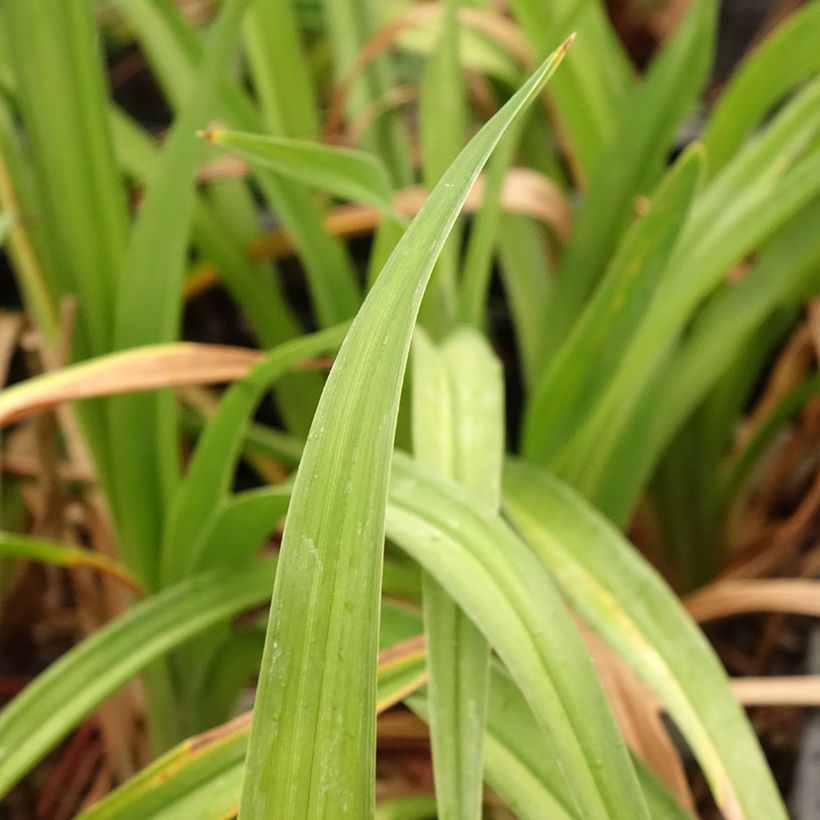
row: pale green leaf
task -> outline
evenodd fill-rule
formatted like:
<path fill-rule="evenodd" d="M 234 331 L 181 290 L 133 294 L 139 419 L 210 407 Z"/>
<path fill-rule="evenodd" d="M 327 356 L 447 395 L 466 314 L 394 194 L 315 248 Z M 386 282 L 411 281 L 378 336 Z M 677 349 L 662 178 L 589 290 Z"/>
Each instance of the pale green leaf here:
<path fill-rule="evenodd" d="M 198 632 L 243 610 L 262 603 L 267 599 L 275 571 L 275 564 L 269 560 L 236 571 L 211 573 L 185 581 L 147 599 L 76 646 L 42 673 L 0 712 L 0 794 L 4 794 L 48 751 L 110 694 L 150 663 Z"/>
<path fill-rule="evenodd" d="M 548 736 L 553 755 L 560 761 L 565 793 L 572 796 L 572 810 L 584 818 L 648 817 L 634 771 L 586 649 L 545 567 L 499 517 L 485 511 L 471 492 L 395 454 L 387 521 L 387 535 L 423 566 L 453 598 L 487 638 L 527 700 L 542 731 Z"/>
<path fill-rule="evenodd" d="M 317 410 L 298 473 L 285 531 L 258 691 L 241 806 L 247 820 L 275 815 L 284 818 L 331 812 L 338 817 L 366 818 L 373 814 L 375 671 L 378 611 L 387 484 L 400 392 L 411 334 L 425 286 L 442 245 L 484 163 L 511 121 L 532 101 L 563 57 L 567 44 L 546 61 L 456 159 L 402 237 L 362 307 L 340 351 Z"/>
<path fill-rule="evenodd" d="M 119 349 L 176 339 L 182 308 L 181 290 L 186 250 L 195 200 L 195 178 L 202 147 L 194 134 L 210 114 L 217 89 L 233 51 L 247 0 L 228 0 L 210 33 L 208 53 L 193 91 L 176 120 L 148 188 L 132 233 L 122 273 L 115 314 L 114 347 Z M 140 442 L 140 446 L 118 447 L 114 467 L 114 493 L 110 497 L 128 564 L 137 570 L 148 588 L 156 588 L 158 581 L 162 521 L 178 479 L 177 432 L 173 396 L 165 393 L 123 397 L 111 400 L 110 419 L 113 430 L 128 431 L 129 442 Z"/>
<path fill-rule="evenodd" d="M 504 447 L 502 370 L 481 334 L 464 328 L 450 336 L 440 350 L 435 348 L 419 328 L 415 341 L 413 363 L 413 431 L 415 456 L 422 462 L 471 489 L 491 513 L 497 511 L 500 501 L 500 478 Z M 432 577 L 423 575 L 424 622 L 428 648 L 430 718 L 435 784 L 440 819 L 462 820 L 481 817 L 483 742 L 488 684 L 489 648 L 485 638 Z"/>
<path fill-rule="evenodd" d="M 243 435 L 252 413 L 268 389 L 280 378 L 301 361 L 336 348 L 344 337 L 348 326 L 344 325 L 293 340 L 272 350 L 256 368 L 227 391 L 216 414 L 207 425 L 198 443 L 187 472 L 171 502 L 163 534 L 162 557 L 162 577 L 166 583 L 181 579 L 201 558 L 196 552 L 201 548 L 200 541 L 209 516 L 227 497 L 237 462 Z"/>
<path fill-rule="evenodd" d="M 548 568 L 580 616 L 655 690 L 696 755 L 719 806 L 727 814 L 741 818 L 767 820 L 786 817 L 782 801 L 752 729 L 729 688 L 726 674 L 703 636 L 671 590 L 610 524 L 567 487 L 537 467 L 511 462 L 505 472 L 504 509 L 528 543 Z"/>
<path fill-rule="evenodd" d="M 218 129 L 210 129 L 201 133 L 207 140 L 225 148 L 238 151 L 251 162 L 344 199 L 371 204 L 389 214 L 393 214 L 391 183 L 384 167 L 374 156 L 358 150 L 324 145 L 317 142 Z"/>

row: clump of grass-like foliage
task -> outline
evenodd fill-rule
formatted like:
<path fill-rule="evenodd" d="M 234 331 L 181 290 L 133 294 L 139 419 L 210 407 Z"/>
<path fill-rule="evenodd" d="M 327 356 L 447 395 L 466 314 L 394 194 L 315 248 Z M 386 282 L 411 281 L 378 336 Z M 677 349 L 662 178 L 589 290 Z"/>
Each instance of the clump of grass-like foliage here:
<path fill-rule="evenodd" d="M 27 560 L 96 573 L 73 593 L 80 606 L 92 587 L 112 617 L 44 670 L 0 711 L 0 792 L 7 793 L 118 689 L 139 675 L 153 762 L 128 779 L 140 757 L 120 699 L 100 719 L 102 743 L 132 761 L 108 768 L 105 786 L 120 786 L 81 814 L 86 818 L 355 818 L 501 818 L 504 805 L 521 818 L 683 818 L 694 809 L 680 754 L 660 713 L 675 725 L 725 817 L 768 820 L 786 816 L 778 788 L 720 661 L 679 596 L 711 582 L 731 556 L 744 576 L 767 574 L 729 553 L 728 531 L 755 484 L 760 457 L 789 420 L 818 395 L 817 377 L 804 369 L 735 435 L 760 384 L 820 282 L 820 12 L 810 3 L 768 34 L 708 108 L 703 101 L 715 44 L 717 0 L 696 0 L 639 76 L 597 0 L 510 0 L 506 15 L 492 3 L 305 3 L 223 0 L 207 25 L 195 25 L 172 0 L 5 0 L 0 9 L 0 233 L 36 343 L 26 379 L 0 393 L 0 420 L 10 449 L 37 440 L 41 516 L 30 526 L 25 479 L 12 474 L 0 550 L 8 573 Z M 387 795 L 377 788 L 377 717 L 388 710 L 429 723 L 435 791 Z M 103 50 L 120 42 L 146 63 L 174 117 L 161 140 L 109 88 Z M 260 350 L 181 341 L 185 302 L 219 283 L 253 332 Z M 65 520 L 44 502 L 55 479 L 76 503 L 97 511 L 83 545 L 67 544 Z M 738 588 L 719 584 L 699 593 L 698 606 L 734 612 Z M 642 524 L 666 580 L 627 539 L 630 521 Z M 791 588 L 808 598 L 812 580 L 775 593 L 762 581 L 757 607 L 780 609 Z M 678 151 L 677 134 L 696 109 L 706 120 L 698 139 Z M 4 365 L 24 327 L 17 315 L 2 338 Z M 298 259 L 298 287 L 285 287 L 285 259 Z M 253 684 L 254 715 L 238 715 L 238 702 Z M 521 396 L 505 403 L 505 374 Z M 499 333 L 499 303 L 514 340 Z M 267 548 L 283 520 L 281 546 Z"/>

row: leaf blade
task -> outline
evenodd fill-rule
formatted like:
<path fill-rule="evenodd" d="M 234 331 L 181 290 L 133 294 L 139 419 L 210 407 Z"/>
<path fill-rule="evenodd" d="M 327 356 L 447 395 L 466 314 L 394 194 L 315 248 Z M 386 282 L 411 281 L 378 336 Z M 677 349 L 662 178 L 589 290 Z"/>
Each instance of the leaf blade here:
<path fill-rule="evenodd" d="M 479 171 L 511 120 L 532 100 L 560 62 L 568 43 L 547 60 L 455 161 L 398 244 L 356 318 L 338 356 L 319 405 L 296 480 L 277 576 L 240 810 L 251 820 L 272 814 L 284 818 L 331 811 L 339 817 L 367 817 L 373 815 L 374 715 L 376 629 L 387 482 L 401 383 L 413 325 L 427 279 L 443 243 Z"/>
<path fill-rule="evenodd" d="M 656 691 L 695 751 L 721 809 L 744 818 L 785 818 L 785 810 L 750 725 L 728 689 L 726 676 L 706 641 L 660 578 L 634 553 L 619 533 L 567 487 L 534 466 L 510 461 L 505 472 L 504 510 L 547 566 L 587 623 Z"/>
<path fill-rule="evenodd" d="M 207 627 L 266 600 L 275 571 L 274 562 L 268 561 L 231 573 L 211 573 L 189 580 L 147 599 L 72 649 L 40 675 L 0 712 L 0 793 L 4 794 L 36 761 L 109 694 L 162 654 Z"/>
<path fill-rule="evenodd" d="M 201 134 L 205 139 L 222 147 L 237 150 L 252 162 L 345 199 L 371 204 L 389 214 L 393 214 L 392 189 L 386 170 L 376 157 L 359 150 L 329 146 L 310 141 L 218 129 L 208 129 Z"/>

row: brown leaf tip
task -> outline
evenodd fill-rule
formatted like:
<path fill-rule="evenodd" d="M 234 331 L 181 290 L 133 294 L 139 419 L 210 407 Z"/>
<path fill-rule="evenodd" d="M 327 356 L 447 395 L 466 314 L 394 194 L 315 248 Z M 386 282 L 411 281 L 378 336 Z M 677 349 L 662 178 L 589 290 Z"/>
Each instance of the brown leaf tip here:
<path fill-rule="evenodd" d="M 569 36 L 560 47 L 560 51 L 562 52 L 562 56 L 568 50 L 573 43 L 577 36 L 577 32 L 572 32 Z"/>
<path fill-rule="evenodd" d="M 197 131 L 196 136 L 210 142 L 217 142 L 222 129 L 214 126 L 210 126 L 208 127 Z"/>

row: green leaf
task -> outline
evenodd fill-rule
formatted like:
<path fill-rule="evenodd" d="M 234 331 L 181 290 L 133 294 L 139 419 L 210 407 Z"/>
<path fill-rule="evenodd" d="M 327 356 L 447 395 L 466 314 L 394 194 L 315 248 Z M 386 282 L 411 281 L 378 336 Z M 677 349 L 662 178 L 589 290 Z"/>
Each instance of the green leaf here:
<path fill-rule="evenodd" d="M 421 82 L 419 106 L 419 131 L 424 185 L 431 190 L 462 148 L 465 137 L 467 117 L 465 94 L 460 58 L 459 0 L 445 0 L 442 13 L 441 30 L 432 53 L 426 61 Z M 436 264 L 427 296 L 421 308 L 420 321 L 438 339 L 451 328 L 456 309 L 456 290 L 459 254 L 462 234 L 461 224 L 456 222 Z"/>
<path fill-rule="evenodd" d="M 598 0 L 563 0 L 547 3 L 542 0 L 510 0 L 510 9 L 532 44 L 537 54 L 543 53 L 547 43 L 572 31 L 578 31 L 579 42 L 567 64 L 550 88 L 550 96 L 554 101 L 561 129 L 566 135 L 574 173 L 583 182 L 589 180 L 601 159 L 604 150 L 613 136 L 622 107 L 633 84 L 633 73 L 624 49 L 608 20 L 604 4 Z"/>
<path fill-rule="evenodd" d="M 506 672 L 496 663 L 491 666 L 489 719 L 485 738 L 487 782 L 522 820 L 540 820 L 545 817 L 555 820 L 571 820 L 577 816 L 571 809 L 574 797 L 566 789 L 560 762 L 555 756 L 546 735 L 542 732 L 527 703 Z M 647 802 L 650 817 L 666 820 L 686 820 L 689 816 L 641 761 L 633 755 L 632 759 Z M 408 705 L 426 720 L 429 709 L 423 690 L 408 697 Z"/>
<path fill-rule="evenodd" d="M 780 333 L 773 319 L 777 312 L 790 305 L 796 306 L 807 296 L 815 292 L 819 284 L 817 272 L 820 264 L 820 239 L 816 227 L 820 214 L 820 198 L 800 212 L 761 249 L 756 260 L 740 282 L 724 286 L 700 312 L 691 331 L 658 372 L 653 388 L 642 392 L 640 403 L 644 409 L 635 411 L 622 438 L 623 446 L 611 452 L 587 487 L 596 506 L 618 522 L 626 519 L 662 453 L 695 410 L 717 386 L 722 385 L 741 402 L 745 393 L 733 382 L 727 384 L 732 363 L 738 361 L 751 368 L 746 380 L 756 381 L 762 359 L 767 356 L 774 339 L 769 339 L 770 330 Z M 761 352 L 752 356 L 757 343 L 764 344 Z M 734 425 L 736 413 L 729 422 Z"/>
<path fill-rule="evenodd" d="M 46 344 L 54 345 L 57 335 L 59 322 L 53 294 L 49 288 L 48 278 L 41 265 L 44 248 L 38 240 L 37 233 L 25 231 L 20 217 L 37 209 L 34 181 L 31 164 L 25 155 L 19 139 L 19 129 L 12 114 L 10 101 L 0 99 L 0 204 L 10 222 L 6 226 L 7 255 L 14 268 L 15 279 L 26 309 L 37 324 Z"/>
<path fill-rule="evenodd" d="M 58 307 L 62 298 L 71 293 L 78 301 L 75 330 L 71 335 L 70 353 L 75 359 L 104 354 L 112 350 L 114 311 L 127 238 L 128 216 L 122 180 L 115 161 L 107 118 L 106 83 L 90 0 L 33 6 L 21 0 L 2 4 L 3 52 L 8 56 L 11 77 L 17 86 L 11 90 L 24 126 L 25 168 L 15 167 L 21 158 L 17 149 L 3 145 L 4 161 L 15 184 L 24 190 L 6 192 L 21 203 L 24 229 L 15 235 L 14 258 L 24 291 L 50 345 L 57 343 Z M 76 412 L 97 469 L 102 489 L 111 492 L 109 428 L 103 403 L 91 402 Z"/>
<path fill-rule="evenodd" d="M 311 68 L 301 41 L 297 8 L 291 3 L 271 3 L 266 0 L 254 0 L 245 21 L 244 34 L 249 62 L 267 131 L 278 136 L 317 139 L 320 133 L 319 113 L 310 74 Z"/>
<path fill-rule="evenodd" d="M 216 414 L 207 425 L 198 443 L 187 472 L 171 502 L 163 534 L 162 553 L 162 578 L 166 584 L 185 577 L 201 559 L 199 549 L 209 550 L 200 543 L 211 513 L 227 499 L 237 462 L 243 437 L 251 415 L 267 390 L 280 378 L 302 360 L 333 350 L 340 344 L 347 330 L 347 324 L 293 340 L 274 349 L 246 376 L 230 388 L 222 400 Z"/>
<path fill-rule="evenodd" d="M 520 126 L 514 126 L 504 138 L 488 164 L 481 207 L 473 219 L 463 264 L 463 271 L 459 289 L 459 318 L 464 323 L 481 329 L 485 321 L 485 303 L 492 273 L 493 253 L 500 230 L 502 212 L 501 197 L 507 172 L 514 158 L 523 125 L 523 120 Z"/>
<path fill-rule="evenodd" d="M 290 499 L 290 490 L 287 486 L 263 487 L 237 494 L 220 505 L 209 518 L 198 542 L 192 550 L 188 562 L 189 570 L 186 575 L 219 565 L 236 566 L 247 562 L 280 520 L 284 519 Z"/>
<path fill-rule="evenodd" d="M 258 691 L 241 807 L 248 820 L 275 815 L 282 818 L 331 813 L 338 817 L 366 818 L 373 814 L 375 659 L 387 482 L 400 392 L 413 325 L 431 269 L 477 175 L 511 121 L 535 98 L 566 52 L 567 44 L 554 53 L 458 156 L 400 240 L 351 327 L 324 390 L 298 472 L 284 537 Z"/>
<path fill-rule="evenodd" d="M 591 414 L 634 334 L 662 279 L 665 267 L 687 218 L 704 165 L 704 151 L 700 147 L 687 151 L 665 178 L 654 195 L 648 211 L 626 234 L 600 285 L 576 324 L 540 377 L 527 405 L 522 449 L 529 459 L 545 464 L 552 463 L 585 418 Z"/>
<path fill-rule="evenodd" d="M 574 796 L 567 788 L 560 762 L 550 742 L 522 694 L 505 670 L 495 662 L 491 669 L 489 716 L 487 731 L 486 767 L 488 784 L 498 791 L 519 818 L 536 818 L 545 814 L 552 818 L 568 818 L 576 817 Z M 414 695 L 410 702 L 415 709 L 420 701 L 420 695 Z"/>
<path fill-rule="evenodd" d="M 435 349 L 421 330 L 416 333 L 413 362 L 413 430 L 416 459 L 473 490 L 489 512 L 497 512 L 500 502 L 500 480 L 504 449 L 503 386 L 500 365 L 480 333 L 464 329 L 451 335 L 440 350 Z M 457 819 L 480 818 L 482 799 L 482 764 L 490 650 L 485 638 L 432 577 L 423 575 L 424 618 L 428 649 L 431 739 L 439 817 Z"/>
<path fill-rule="evenodd" d="M 543 319 L 547 312 L 555 287 L 555 271 L 545 252 L 543 230 L 533 219 L 517 214 L 501 214 L 499 246 L 502 280 L 514 328 L 525 384 L 532 385 L 540 372 L 542 342 L 545 329 Z"/>
<path fill-rule="evenodd" d="M 124 191 L 115 161 L 107 115 L 106 85 L 94 25 L 92 3 L 84 0 L 68 3 L 40 3 L 33 6 L 23 0 L 4 3 L 5 43 L 16 83 L 15 96 L 23 119 L 37 183 L 38 225 L 49 251 L 45 266 L 52 294 L 74 293 L 79 300 L 78 329 L 75 351 L 80 357 L 110 352 L 118 285 L 117 276 L 124 258 L 128 221 Z"/>
<path fill-rule="evenodd" d="M 542 731 L 547 735 L 573 803 L 572 810 L 583 818 L 636 818 L 648 816 L 632 766 L 584 644 L 544 565 L 501 519 L 485 511 L 472 493 L 395 453 L 387 521 L 387 534 L 430 573 L 485 635 L 526 698 Z"/>
<path fill-rule="evenodd" d="M 620 235 L 632 215 L 634 197 L 653 189 L 666 160 L 675 131 L 693 106 L 706 79 L 712 57 L 717 8 L 716 0 L 696 0 L 679 29 L 663 47 L 651 66 L 643 83 L 629 97 L 618 120 L 617 130 L 590 180 L 589 191 L 578 213 L 572 236 L 562 260 L 557 285 L 546 317 L 541 318 L 546 327 L 544 355 L 551 355 L 564 338 L 578 316 L 591 289 L 601 276 Z"/>
<path fill-rule="evenodd" d="M 250 723 L 250 714 L 246 714 L 202 734 L 184 741 L 173 748 L 81 815 L 82 820 L 173 820 L 177 818 L 196 818 L 200 820 L 220 820 L 235 812 L 238 804 Z M 379 665 L 377 702 L 381 711 L 418 685 L 419 673 L 424 674 L 423 654 L 399 645 L 391 648 Z M 416 685 L 408 688 L 408 682 L 415 677 Z M 389 622 L 391 617 L 389 608 L 384 615 Z"/>
<path fill-rule="evenodd" d="M 436 799 L 426 795 L 414 795 L 406 797 L 394 798 L 379 804 L 376 808 L 375 820 L 434 820 L 436 816 Z"/>
<path fill-rule="evenodd" d="M 5 213 L 0 213 L 0 247 L 5 243 L 6 239 L 15 222 L 15 216 L 12 214 L 3 212 Z"/>
<path fill-rule="evenodd" d="M 615 450 L 625 441 L 625 429 L 633 429 L 638 435 L 655 411 L 641 400 L 649 384 L 663 376 L 658 369 L 666 363 L 664 357 L 700 303 L 721 284 L 730 268 L 763 244 L 804 210 L 820 194 L 820 150 L 803 156 L 807 145 L 820 129 L 820 80 L 815 80 L 794 97 L 765 130 L 758 134 L 699 196 L 652 303 L 646 311 L 591 418 L 579 430 L 564 456 L 565 464 L 575 465 L 577 474 L 565 476 L 585 493 L 609 480 L 598 465 L 613 462 Z"/>
<path fill-rule="evenodd" d="M 709 174 L 716 175 L 736 154 L 742 143 L 774 105 L 805 79 L 809 78 L 820 69 L 820 50 L 817 45 L 820 34 L 820 5 L 810 2 L 794 12 L 789 18 L 777 25 L 742 63 L 721 95 L 711 114 L 703 135 L 709 158 Z"/>
<path fill-rule="evenodd" d="M 207 664 L 196 678 L 203 683 L 192 700 L 196 707 L 190 710 L 199 722 L 196 730 L 206 730 L 235 716 L 237 707 L 248 687 L 252 685 L 258 672 L 264 645 L 264 631 L 260 628 L 233 630 L 228 624 L 216 626 L 194 638 L 197 644 L 208 641 L 213 641 Z M 176 668 L 186 669 L 188 658 L 185 645 Z M 191 700 L 184 704 L 190 706 Z M 188 697 L 186 692 L 181 698 Z"/>
<path fill-rule="evenodd" d="M 241 719 L 185 742 L 164 756 L 83 815 L 84 820 L 140 820 L 186 816 L 209 818 L 222 817 L 234 808 L 238 799 L 241 770 L 247 735 L 247 720 Z M 507 676 L 496 665 L 492 674 L 492 705 L 486 739 L 488 776 L 492 785 L 508 800 L 522 818 L 541 818 L 546 806 L 551 806 L 550 817 L 572 817 L 555 795 L 561 794 L 563 775 L 549 744 L 526 704 Z M 379 705 L 391 703 L 404 692 L 418 685 L 418 672 L 423 673 L 423 659 L 419 649 L 408 652 L 400 644 L 381 655 L 379 667 Z M 390 641 L 402 641 L 420 628 L 419 616 L 388 606 L 383 607 L 381 635 Z M 669 797 L 644 770 L 640 770 L 642 783 L 650 801 L 653 817 L 677 817 Z M 411 696 L 411 705 L 426 715 L 427 707 L 421 694 Z M 564 805 L 574 802 L 569 791 L 562 798 Z M 452 509 L 446 498 L 442 509 Z"/>
<path fill-rule="evenodd" d="M 237 571 L 210 573 L 183 582 L 143 601 L 116 620 L 83 641 L 46 669 L 0 712 L 0 794 L 5 794 L 31 767 L 104 699 L 150 663 L 198 632 L 243 610 L 263 603 L 268 597 L 275 570 L 275 562 L 268 560 Z"/>
<path fill-rule="evenodd" d="M 577 612 L 656 692 L 692 748 L 707 778 L 718 806 L 729 816 L 765 820 L 786 817 L 785 810 L 754 733 L 730 689 L 724 670 L 703 636 L 671 590 L 610 524 L 563 484 L 534 466 L 510 461 L 504 475 L 504 508 L 515 526 L 550 571 Z"/>
<path fill-rule="evenodd" d="M 0 557 L 11 557 L 37 561 L 68 568 L 77 567 L 84 567 L 96 570 L 119 580 L 136 592 L 141 593 L 139 581 L 120 563 L 94 551 L 57 542 L 9 532 L 0 532 Z"/>
<path fill-rule="evenodd" d="M 227 0 L 210 34 L 208 49 L 195 88 L 177 119 L 158 163 L 133 229 L 118 294 L 114 340 L 116 349 L 176 339 L 180 319 L 182 277 L 195 198 L 195 176 L 202 149 L 195 135 L 213 108 L 214 97 L 233 50 L 247 0 Z M 137 570 L 148 588 L 157 587 L 162 520 L 178 479 L 177 431 L 173 395 L 161 393 L 117 398 L 111 401 L 111 428 L 128 434 L 128 445 L 117 448 L 112 503 L 128 564 Z"/>
<path fill-rule="evenodd" d="M 354 270 L 342 243 L 324 228 L 322 211 L 310 191 L 303 186 L 259 168 L 254 175 L 263 194 L 289 234 L 293 237 L 303 264 L 318 322 L 324 328 L 349 319 L 355 313 L 360 301 Z M 116 0 L 119 10 L 136 30 L 138 38 L 164 85 L 178 99 L 188 91 L 196 75 L 197 62 L 206 52 L 196 32 L 189 28 L 176 5 L 150 0 Z M 251 63 L 255 81 L 264 88 L 261 98 L 263 113 L 258 114 L 249 98 L 234 84 L 225 83 L 222 88 L 223 118 L 234 127 L 251 132 L 272 131 L 280 127 L 286 130 L 277 136 L 309 137 L 314 135 L 303 131 L 306 123 L 286 120 L 283 107 L 269 111 L 277 102 L 273 91 L 284 92 L 291 67 L 280 62 L 293 52 L 289 49 L 272 54 L 265 47 L 252 50 Z M 288 36 L 287 27 L 293 22 L 280 3 L 274 12 L 280 36 Z M 206 123 L 197 123 L 194 128 L 201 127 Z"/>
<path fill-rule="evenodd" d="M 325 31 L 332 47 L 336 83 L 340 85 L 348 81 L 367 42 L 378 28 L 381 5 L 372 0 L 349 0 L 345 4 L 333 0 L 323 0 L 322 5 L 325 15 Z M 381 158 L 390 173 L 394 187 L 401 188 L 411 184 L 413 175 L 408 139 L 398 112 L 389 111 L 384 115 L 376 118 L 360 139 L 363 147 Z M 391 55 L 383 55 L 368 65 L 353 87 L 348 97 L 347 113 L 352 120 L 373 105 L 377 105 L 397 85 Z"/>
<path fill-rule="evenodd" d="M 244 438 L 244 451 L 247 456 L 260 456 L 278 461 L 289 467 L 297 467 L 304 447 L 304 442 L 294 437 L 273 428 L 258 424 L 250 424 L 247 428 Z M 205 428 L 207 418 L 194 409 L 183 409 L 181 422 L 184 430 L 193 435 L 198 435 Z"/>
<path fill-rule="evenodd" d="M 228 202 L 224 196 L 210 201 L 199 192 L 194 207 L 192 233 L 193 242 L 203 259 L 216 265 L 220 279 L 252 325 L 260 345 L 265 348 L 273 347 L 300 334 L 301 326 L 286 303 L 278 276 L 271 276 L 269 263 L 255 262 L 248 257 L 247 247 L 258 233 L 254 212 L 250 225 L 240 232 L 225 229 L 228 225 L 252 205 L 252 201 L 238 204 L 236 194 Z M 114 107 L 111 114 L 117 153 L 124 168 L 138 180 L 144 182 L 151 178 L 158 153 L 150 136 L 118 108 Z M 321 391 L 321 377 L 317 373 L 313 379 L 304 377 L 285 379 L 276 392 L 277 406 L 281 409 L 285 425 L 294 433 L 306 435 L 312 413 Z M 232 183 L 234 194 L 240 182 L 233 179 Z M 246 199 L 250 200 L 250 193 L 245 191 Z M 219 186 L 224 194 L 224 182 Z"/>
<path fill-rule="evenodd" d="M 390 215 L 394 215 L 391 184 L 386 171 L 376 157 L 359 150 L 329 146 L 316 142 L 217 129 L 209 129 L 201 133 L 207 140 L 225 148 L 237 150 L 251 162 L 344 199 L 371 204 Z"/>

